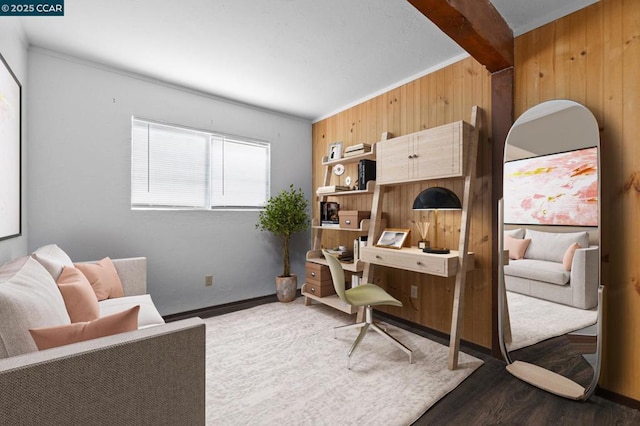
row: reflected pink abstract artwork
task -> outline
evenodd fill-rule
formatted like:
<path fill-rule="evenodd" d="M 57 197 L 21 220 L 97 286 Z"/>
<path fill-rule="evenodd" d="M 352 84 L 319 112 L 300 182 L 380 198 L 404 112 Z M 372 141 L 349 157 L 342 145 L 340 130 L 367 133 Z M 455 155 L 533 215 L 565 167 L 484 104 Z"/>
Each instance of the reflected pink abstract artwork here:
<path fill-rule="evenodd" d="M 504 222 L 511 224 L 526 224 L 598 226 L 598 196 L 597 147 L 507 162 L 504 166 Z"/>

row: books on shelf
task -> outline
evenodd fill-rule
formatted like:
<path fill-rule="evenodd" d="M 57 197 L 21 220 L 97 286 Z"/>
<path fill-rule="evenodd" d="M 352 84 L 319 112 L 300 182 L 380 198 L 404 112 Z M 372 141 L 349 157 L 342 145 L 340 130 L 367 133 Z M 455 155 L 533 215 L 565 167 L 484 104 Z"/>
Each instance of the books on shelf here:
<path fill-rule="evenodd" d="M 345 152 L 349 152 L 362 150 L 369 151 L 371 150 L 371 144 L 361 143 L 359 144 L 350 146 L 345 148 Z"/>
<path fill-rule="evenodd" d="M 350 190 L 350 186 L 338 185 L 331 185 L 327 186 L 324 186 L 318 187 L 316 191 L 317 195 L 321 195 L 323 194 Z"/>
<path fill-rule="evenodd" d="M 361 236 L 355 239 L 354 238 L 353 251 L 353 255 L 354 259 L 359 260 L 360 258 L 361 248 L 366 246 L 368 237 L 366 236 Z"/>
<path fill-rule="evenodd" d="M 353 274 L 351 277 L 351 288 L 357 287 L 360 284 L 362 277 L 358 276 L 360 275 Z"/>
<path fill-rule="evenodd" d="M 334 248 L 329 248 L 325 250 L 342 262 L 344 262 L 348 263 L 353 261 L 354 257 L 353 251 L 348 249 L 345 248 L 347 247 L 339 248 L 341 247 L 338 247 Z"/>
<path fill-rule="evenodd" d="M 340 228 L 340 224 L 332 221 L 322 221 L 321 224 L 322 227 L 333 228 Z"/>
<path fill-rule="evenodd" d="M 360 144 L 354 145 L 346 148 L 345 151 L 344 156 L 347 157 L 359 155 L 371 152 L 372 149 L 370 144 L 366 144 L 362 143 Z"/>
<path fill-rule="evenodd" d="M 376 161 L 365 159 L 361 159 L 358 164 L 358 189 L 365 190 L 368 181 L 376 179 Z"/>
<path fill-rule="evenodd" d="M 333 202 L 321 201 L 320 204 L 320 220 L 322 226 L 330 226 L 339 227 L 339 214 L 340 206 L 338 202 Z"/>

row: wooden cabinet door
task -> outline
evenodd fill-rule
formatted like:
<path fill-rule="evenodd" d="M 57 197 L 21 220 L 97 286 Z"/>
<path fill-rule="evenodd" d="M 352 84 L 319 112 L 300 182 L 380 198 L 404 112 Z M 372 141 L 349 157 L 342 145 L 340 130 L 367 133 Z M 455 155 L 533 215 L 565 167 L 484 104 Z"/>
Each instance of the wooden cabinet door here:
<path fill-rule="evenodd" d="M 415 174 L 411 178 L 418 180 L 444 178 L 463 176 L 464 171 L 462 157 L 463 150 L 462 145 L 463 140 L 462 135 L 462 122 L 458 122 L 426 130 L 415 134 L 415 153 L 413 158 Z"/>
<path fill-rule="evenodd" d="M 377 184 L 396 184 L 408 182 L 444 178 L 460 177 L 464 176 L 464 142 L 469 137 L 470 126 L 466 123 L 460 121 L 376 143 L 377 145 Z"/>
<path fill-rule="evenodd" d="M 402 136 L 385 141 L 377 143 L 376 147 L 377 151 L 376 158 L 376 184 L 384 184 L 401 182 L 406 181 L 410 178 L 409 161 L 410 163 L 409 155 L 412 155 L 413 139 L 413 135 Z"/>

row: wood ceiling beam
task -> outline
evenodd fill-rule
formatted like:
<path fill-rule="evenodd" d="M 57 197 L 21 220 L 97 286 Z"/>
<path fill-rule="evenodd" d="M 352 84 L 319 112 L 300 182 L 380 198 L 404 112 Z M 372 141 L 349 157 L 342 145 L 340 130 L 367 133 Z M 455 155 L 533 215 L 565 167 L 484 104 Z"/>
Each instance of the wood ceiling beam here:
<path fill-rule="evenodd" d="M 514 42 L 513 33 L 503 18 L 488 0 L 408 0 L 413 6 L 441 29 L 445 33 L 492 73 L 500 71 L 513 66 L 514 60 Z"/>

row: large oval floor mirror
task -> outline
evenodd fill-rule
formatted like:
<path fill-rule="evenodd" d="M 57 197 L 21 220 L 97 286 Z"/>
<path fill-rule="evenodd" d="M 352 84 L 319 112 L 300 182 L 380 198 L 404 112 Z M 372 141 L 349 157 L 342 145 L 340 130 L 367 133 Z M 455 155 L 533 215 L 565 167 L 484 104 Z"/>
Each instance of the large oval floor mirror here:
<path fill-rule="evenodd" d="M 602 339 L 602 306 L 603 288 L 600 281 L 600 205 L 599 130 L 594 116 L 587 108 L 573 101 L 554 100 L 542 103 L 528 110 L 517 119 L 507 136 L 504 159 L 504 190 L 499 209 L 499 329 L 500 345 L 510 373 L 535 386 L 558 395 L 575 400 L 585 400 L 594 392 L 599 377 Z"/>

